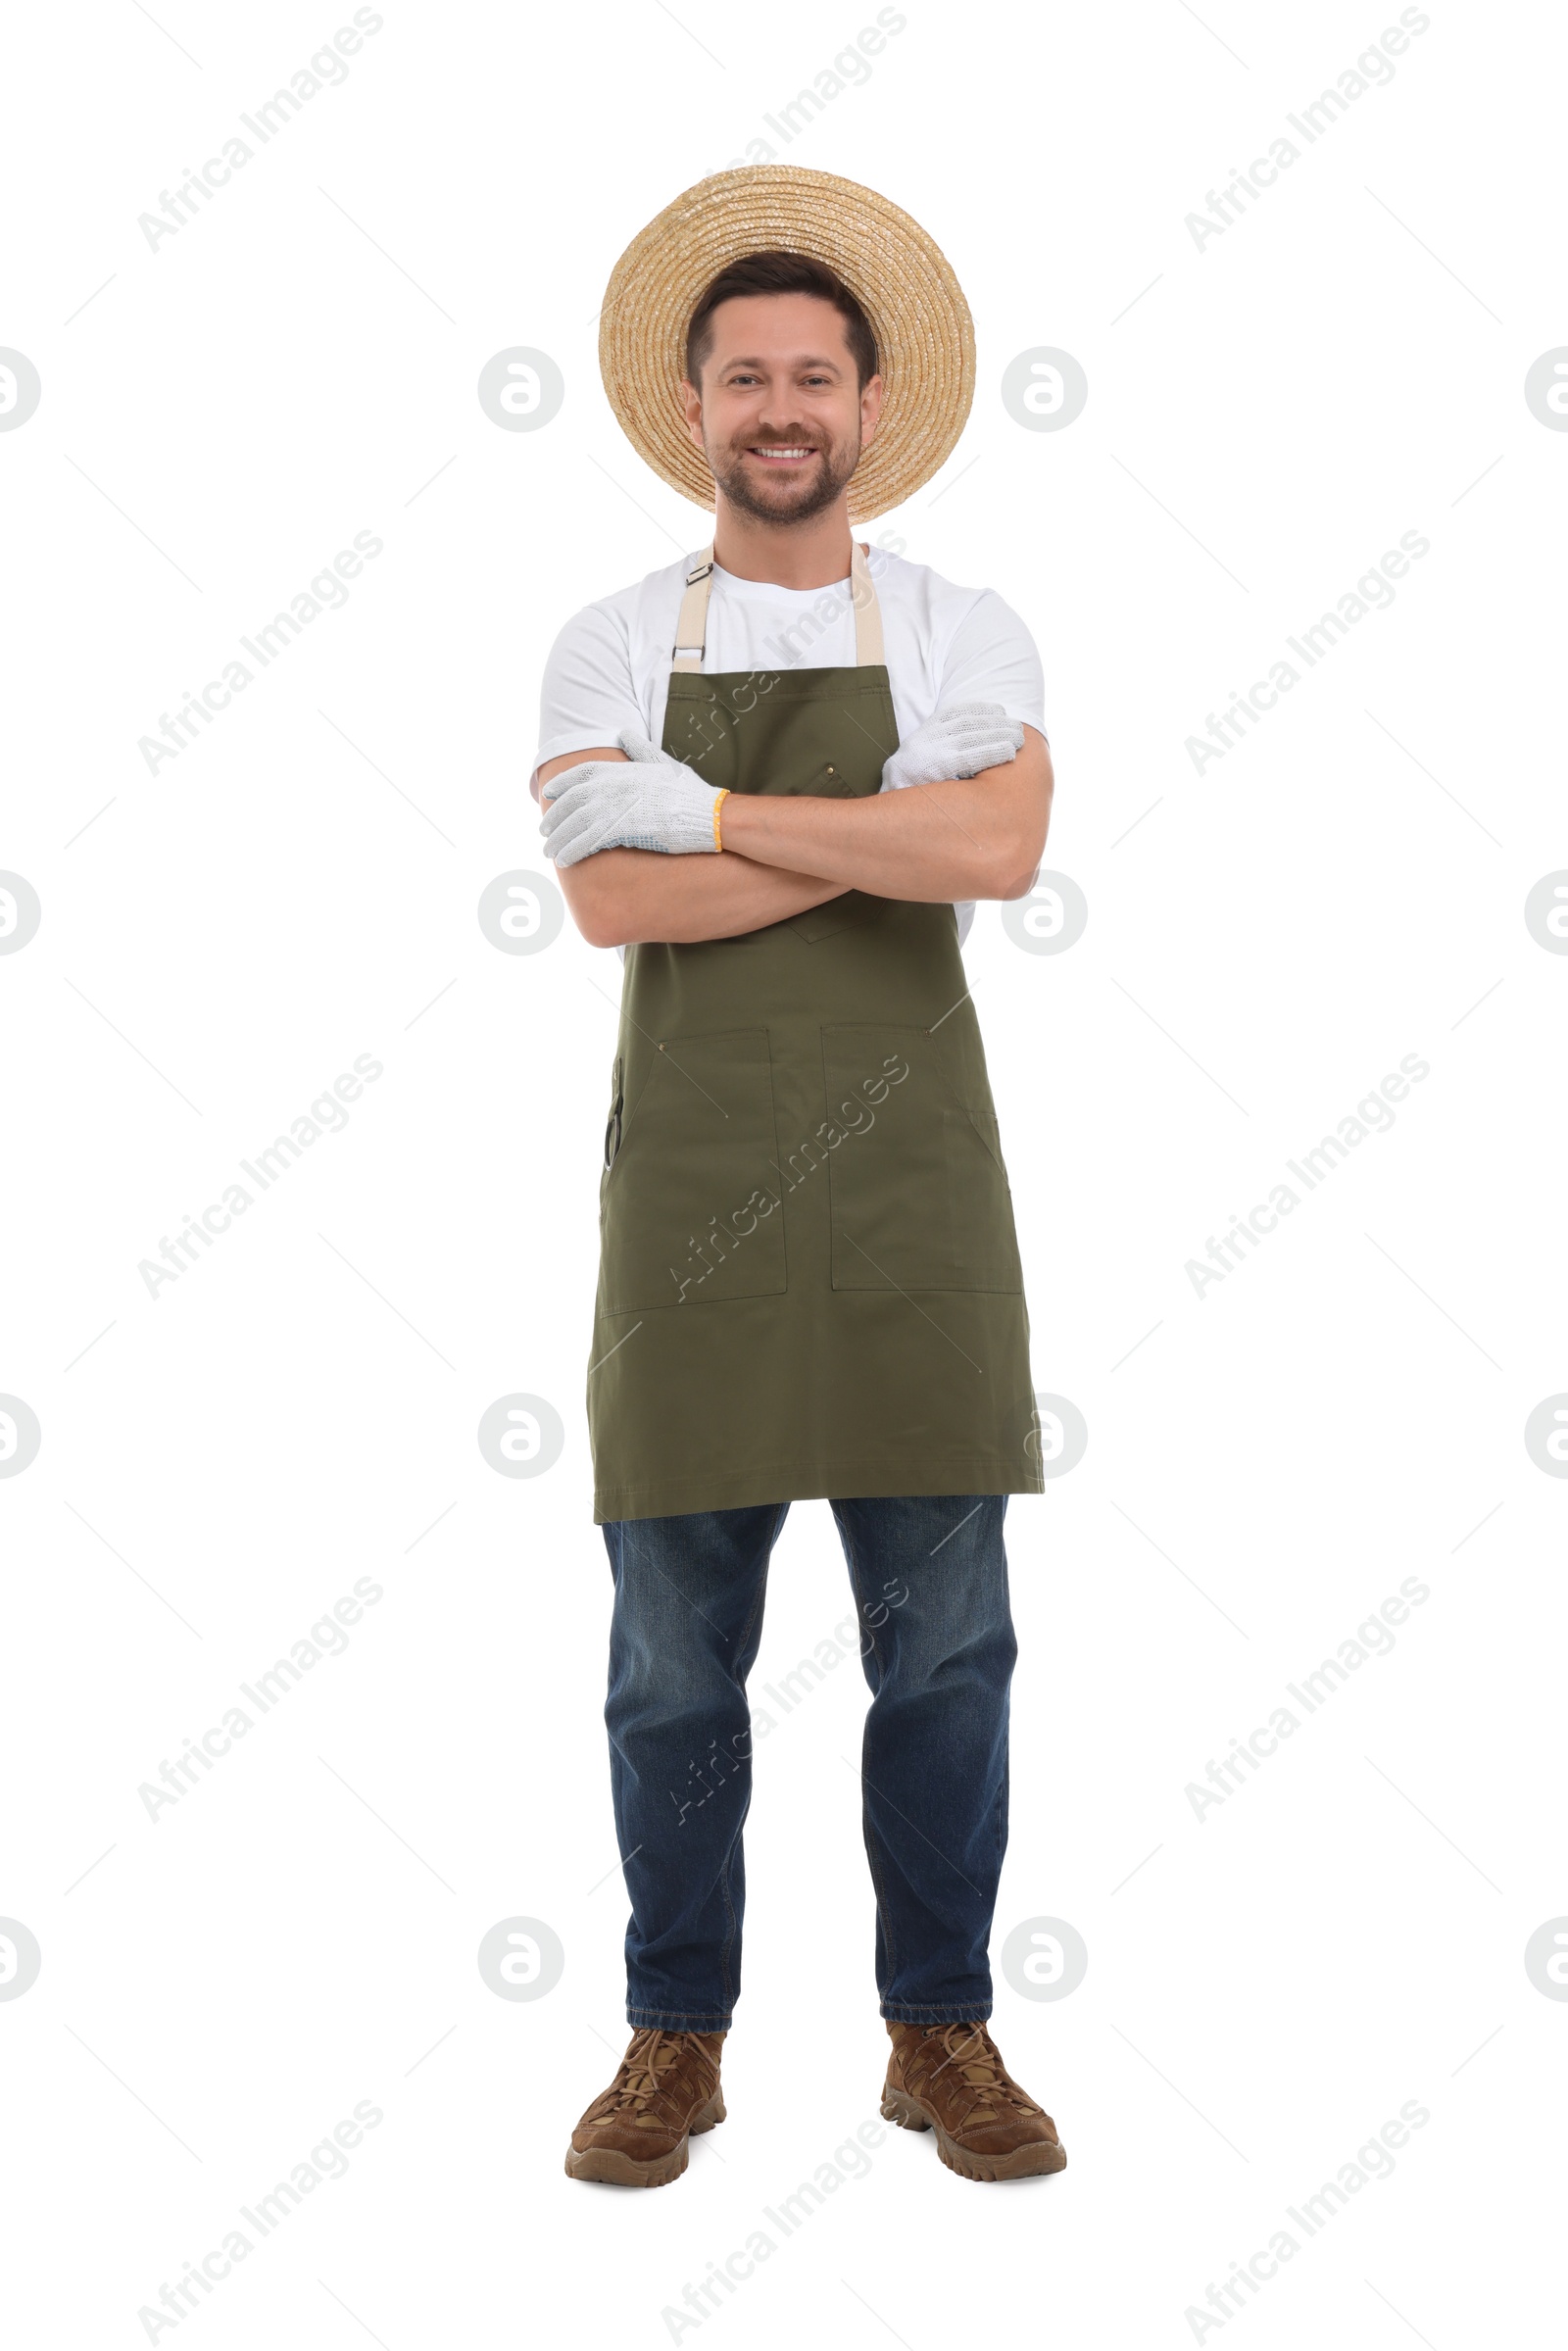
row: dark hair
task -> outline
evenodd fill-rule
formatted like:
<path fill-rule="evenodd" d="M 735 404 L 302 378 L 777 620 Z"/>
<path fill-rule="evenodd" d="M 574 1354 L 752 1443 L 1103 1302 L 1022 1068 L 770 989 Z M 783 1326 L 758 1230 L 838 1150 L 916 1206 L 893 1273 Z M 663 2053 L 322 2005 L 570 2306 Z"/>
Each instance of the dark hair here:
<path fill-rule="evenodd" d="M 853 292 L 829 266 L 804 254 L 780 250 L 752 254 L 729 265 L 710 283 L 692 315 L 686 336 L 687 379 L 696 385 L 713 343 L 712 314 L 722 302 L 738 297 L 803 292 L 831 304 L 842 315 L 848 347 L 855 362 L 859 389 L 878 371 L 878 353 L 869 321 Z"/>

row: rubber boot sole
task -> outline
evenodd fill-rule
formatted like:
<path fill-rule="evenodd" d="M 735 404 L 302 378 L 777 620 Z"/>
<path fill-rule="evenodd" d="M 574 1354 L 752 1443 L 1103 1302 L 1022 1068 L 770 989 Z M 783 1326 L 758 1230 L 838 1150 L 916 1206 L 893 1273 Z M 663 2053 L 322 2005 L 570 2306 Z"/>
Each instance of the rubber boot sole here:
<path fill-rule="evenodd" d="M 682 2175 L 688 2167 L 690 2136 L 706 2133 L 727 2118 L 720 2090 L 693 2116 L 687 2133 L 671 2151 L 644 2162 L 613 2148 L 591 2148 L 580 2151 L 568 2145 L 564 2166 L 567 2176 L 575 2180 L 626 2187 L 649 2188 L 667 2184 Z"/>
<path fill-rule="evenodd" d="M 986 2181 L 1002 2181 L 1056 2173 L 1066 2167 L 1066 2152 L 1058 2143 L 1048 2141 L 1028 2143 L 1008 2155 L 980 2154 L 964 2148 L 949 2134 L 931 2111 L 909 2093 L 884 2085 L 881 2106 L 882 2117 L 908 2131 L 935 2131 L 938 2154 L 946 2166 L 964 2178 Z"/>

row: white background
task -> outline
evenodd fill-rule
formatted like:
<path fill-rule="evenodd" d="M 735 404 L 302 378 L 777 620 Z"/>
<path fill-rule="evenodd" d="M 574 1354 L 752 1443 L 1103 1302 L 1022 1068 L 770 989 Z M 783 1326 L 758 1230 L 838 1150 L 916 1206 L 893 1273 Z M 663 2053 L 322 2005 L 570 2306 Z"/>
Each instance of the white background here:
<path fill-rule="evenodd" d="M 581 1411 L 617 961 L 564 932 L 538 955 L 498 954 L 474 910 L 494 875 L 543 863 L 527 794 L 541 659 L 564 615 L 701 541 L 703 518 L 647 473 L 614 427 L 597 380 L 594 313 L 618 251 L 682 186 L 730 161 L 873 17 L 838 0 L 742 16 L 699 0 L 574 12 L 393 5 L 351 67 L 156 253 L 136 223 L 349 18 L 299 0 L 257 11 L 99 3 L 13 24 L 3 165 L 10 255 L 0 333 L 43 377 L 37 415 L 0 442 L 9 694 L 0 862 L 39 892 L 39 934 L 0 965 L 8 1134 L 1 1387 L 39 1415 L 39 1456 L 0 1489 L 8 1814 L 0 1908 L 39 1938 L 39 1981 L 0 2012 L 13 2334 L 29 2345 L 144 2342 L 137 2315 L 364 2099 L 384 2114 L 351 2160 L 162 2340 L 231 2346 L 670 2341 L 665 2311 L 874 2112 L 885 2056 L 853 1770 L 865 1692 L 848 1664 L 759 1748 L 745 1990 L 724 2067 L 731 2119 L 658 2196 L 582 2189 L 562 2174 L 565 2135 L 622 2046 L 619 1887 L 600 1715 L 610 1593 Z M 871 73 L 777 155 L 879 187 L 938 237 L 975 310 L 980 378 L 970 426 L 941 478 L 879 524 L 951 578 L 996 586 L 1038 636 L 1059 788 L 1048 861 L 1087 893 L 1089 929 L 1065 955 L 1024 953 L 984 906 L 967 950 L 1018 1206 L 1040 1386 L 1086 1414 L 1087 1457 L 1008 1517 L 1018 1631 L 1012 1829 L 997 1927 L 1058 1916 L 1088 1942 L 1087 1981 L 1054 2005 L 998 1984 L 996 2033 L 1069 2147 L 1061 2178 L 984 2191 L 898 2133 L 685 2342 L 1187 2344 L 1202 2297 L 1410 2099 L 1431 2121 L 1217 2335 L 1279 2347 L 1537 2340 L 1561 2205 L 1564 2006 L 1526 1979 L 1526 1938 L 1567 1909 L 1560 1766 L 1564 1485 L 1527 1457 L 1525 1415 L 1563 1388 L 1563 959 L 1526 932 L 1525 893 L 1567 860 L 1560 719 L 1565 437 L 1526 408 L 1526 367 L 1568 338 L 1561 244 L 1562 21 L 1542 8 L 1432 6 L 1429 30 L 1237 223 L 1200 250 L 1183 220 L 1398 17 L 1366 1 L 1019 10 L 912 1 Z M 1198 776 L 1183 744 L 1409 529 L 1431 552 L 1238 749 Z M 156 777 L 136 745 L 363 529 L 385 543 L 351 591 Z M 136 1792 L 364 1576 L 383 1590 L 350 1639 L 156 1824 Z M 1255 1777 L 1200 1822 L 1184 1790 L 1410 1575 L 1431 1597 Z M 1183 1268 L 1409 1053 L 1431 1076 L 1236 1272 L 1199 1298 Z M 156 1300 L 136 1269 L 363 1053 L 385 1067 L 351 1112 Z M 758 1682 L 776 1680 L 844 1614 L 847 1584 L 825 1504 L 797 1505 L 778 1555 Z M 480 367 L 514 344 L 549 352 L 567 391 L 548 429 L 500 431 L 474 396 Z M 500 1478 L 475 1444 L 480 1412 L 517 1391 L 553 1401 L 567 1441 L 547 1476 Z M 1001 404 L 1004 366 L 1038 345 L 1073 353 L 1091 395 L 1069 429 L 1025 431 Z M 547 1998 L 505 2002 L 479 1979 L 480 1935 L 517 1914 L 549 1923 L 567 1963 Z"/>

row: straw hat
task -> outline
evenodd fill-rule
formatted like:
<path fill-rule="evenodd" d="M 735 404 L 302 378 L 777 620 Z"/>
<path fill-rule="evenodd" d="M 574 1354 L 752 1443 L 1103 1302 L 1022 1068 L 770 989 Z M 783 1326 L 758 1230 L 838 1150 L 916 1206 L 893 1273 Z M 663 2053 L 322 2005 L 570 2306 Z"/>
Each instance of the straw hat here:
<path fill-rule="evenodd" d="M 876 191 L 824 171 L 769 164 L 714 173 L 676 198 L 634 238 L 612 269 L 601 313 L 600 365 L 609 401 L 633 446 L 665 483 L 711 512 L 715 485 L 704 456 L 688 437 L 678 387 L 685 373 L 685 330 L 701 296 L 723 268 L 754 252 L 788 249 L 831 266 L 858 300 L 876 337 L 885 398 L 877 435 L 856 469 L 848 491 L 851 520 L 865 521 L 899 505 L 936 473 L 957 441 L 972 403 L 975 369 L 972 318 L 956 275 L 935 242 L 910 217 Z"/>

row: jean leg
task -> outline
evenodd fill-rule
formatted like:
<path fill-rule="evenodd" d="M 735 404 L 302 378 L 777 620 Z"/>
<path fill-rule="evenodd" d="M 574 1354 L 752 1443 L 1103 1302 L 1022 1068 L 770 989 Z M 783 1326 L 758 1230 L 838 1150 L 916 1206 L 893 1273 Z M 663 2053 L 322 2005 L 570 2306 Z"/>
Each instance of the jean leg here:
<path fill-rule="evenodd" d="M 872 1694 L 861 1750 L 864 1835 L 877 1904 L 876 1974 L 883 2017 L 913 2024 L 985 2019 L 993 2007 L 988 1943 L 1007 1830 L 1008 1690 L 1016 1653 L 1003 1534 L 1006 1495 L 835 1499 L 832 1503 L 860 1612 L 862 1664 Z"/>
<path fill-rule="evenodd" d="M 745 1682 L 760 1643 L 768 1560 L 789 1506 L 784 1504 L 610 1523 L 603 1527 L 614 1582 L 607 1709 L 614 1817 L 631 1910 L 625 1938 L 629 2024 L 688 2031 L 727 2030 L 739 1987 L 744 1890 L 742 1832 L 751 1794 L 751 1735 Z"/>

